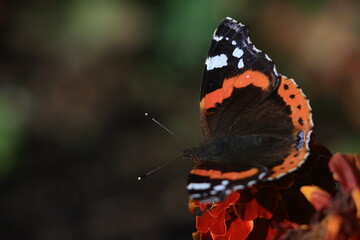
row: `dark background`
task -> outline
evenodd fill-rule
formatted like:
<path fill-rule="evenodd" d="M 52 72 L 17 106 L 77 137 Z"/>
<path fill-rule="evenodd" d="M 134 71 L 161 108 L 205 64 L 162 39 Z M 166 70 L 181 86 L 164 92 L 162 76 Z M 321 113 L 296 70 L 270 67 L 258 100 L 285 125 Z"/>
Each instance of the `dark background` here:
<path fill-rule="evenodd" d="M 250 26 L 252 41 L 276 62 L 278 71 L 296 80 L 310 99 L 313 108 L 317 139 L 327 145 L 331 151 L 355 152 L 360 150 L 360 14 L 358 1 L 323 1 L 305 0 L 282 1 L 190 0 L 177 1 L 161 0 L 150 1 L 78 0 L 68 1 L 21 0 L 0 1 L 0 239 L 149 239 L 190 239 L 195 220 L 187 208 L 186 177 L 193 164 L 190 160 L 181 160 L 141 182 L 136 181 L 137 176 L 167 161 L 177 158 L 184 148 L 183 144 L 144 117 L 144 112 L 149 112 L 192 145 L 202 141 L 199 114 L 199 88 L 204 62 L 213 31 L 222 18 L 230 16 Z"/>

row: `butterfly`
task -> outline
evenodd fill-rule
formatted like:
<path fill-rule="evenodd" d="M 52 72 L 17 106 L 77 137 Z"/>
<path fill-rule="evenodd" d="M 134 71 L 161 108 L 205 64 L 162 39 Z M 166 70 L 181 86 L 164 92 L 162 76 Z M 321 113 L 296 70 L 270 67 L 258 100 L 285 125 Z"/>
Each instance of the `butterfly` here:
<path fill-rule="evenodd" d="M 200 94 L 200 105 L 201 121 L 204 138 L 204 143 L 184 151 L 182 155 L 194 160 L 196 164 L 189 174 L 187 187 L 190 199 L 206 202 L 218 202 L 223 200 L 234 191 L 245 189 L 257 184 L 278 179 L 298 169 L 306 160 L 309 154 L 309 143 L 313 125 L 311 109 L 309 101 L 293 79 L 285 77 L 277 72 L 275 64 L 268 55 L 255 47 L 249 39 L 249 27 L 229 17 L 223 20 L 214 32 L 205 65 Z"/>

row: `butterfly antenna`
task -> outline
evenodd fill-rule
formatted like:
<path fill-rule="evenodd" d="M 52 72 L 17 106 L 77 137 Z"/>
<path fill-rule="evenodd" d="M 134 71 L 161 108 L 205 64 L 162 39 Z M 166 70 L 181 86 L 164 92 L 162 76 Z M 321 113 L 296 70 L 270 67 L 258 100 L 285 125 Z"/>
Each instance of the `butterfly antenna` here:
<path fill-rule="evenodd" d="M 173 159 L 167 162 L 152 170 L 143 175 L 142 175 L 137 178 L 139 181 L 152 174 L 163 168 L 176 161 L 180 159 L 181 158 L 183 157 L 181 156 L 175 159 Z"/>
<path fill-rule="evenodd" d="M 165 130 L 173 136 L 183 143 L 188 146 L 189 146 L 191 145 L 184 140 L 171 131 L 166 127 L 158 121 L 152 116 L 147 113 L 145 113 L 145 116 L 149 118 L 154 122 L 159 125 L 159 126 Z"/>

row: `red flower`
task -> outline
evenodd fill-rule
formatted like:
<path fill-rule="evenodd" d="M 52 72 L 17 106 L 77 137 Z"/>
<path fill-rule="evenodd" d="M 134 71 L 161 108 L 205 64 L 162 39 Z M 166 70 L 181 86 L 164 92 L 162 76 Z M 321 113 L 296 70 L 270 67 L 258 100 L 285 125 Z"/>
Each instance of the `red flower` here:
<path fill-rule="evenodd" d="M 274 211 L 281 208 L 277 208 L 280 196 L 278 191 L 269 189 L 258 190 L 254 188 L 248 190 L 235 192 L 229 195 L 227 199 L 219 203 L 212 204 L 202 204 L 196 201 L 190 201 L 189 206 L 191 211 L 194 212 L 196 208 L 200 208 L 203 212 L 201 216 L 196 217 L 196 227 L 198 231 L 192 235 L 194 239 L 204 240 L 208 239 L 219 240 L 241 240 L 249 238 L 252 239 L 271 239 L 275 232 L 274 228 L 271 225 L 271 221 L 276 214 L 277 217 L 282 215 L 281 211 L 277 213 Z"/>

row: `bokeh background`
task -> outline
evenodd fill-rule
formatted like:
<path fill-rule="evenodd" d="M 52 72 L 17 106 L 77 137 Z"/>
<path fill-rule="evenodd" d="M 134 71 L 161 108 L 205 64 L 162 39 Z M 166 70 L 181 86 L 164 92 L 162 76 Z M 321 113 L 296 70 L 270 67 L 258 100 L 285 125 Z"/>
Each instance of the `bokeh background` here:
<path fill-rule="evenodd" d="M 202 141 L 199 117 L 199 87 L 204 63 L 213 31 L 222 18 L 230 16 L 250 26 L 252 41 L 275 61 L 278 71 L 295 79 L 310 99 L 314 112 L 317 140 L 327 145 L 332 152 L 360 152 L 360 10 L 359 1 L 294 0 L 290 1 L 185 0 L 181 1 L 159 0 L 150 1 L 80 0 L 2 0 L 0 4 L 0 239 L 69 239 L 151 239 L 191 239 L 195 218 L 187 210 L 186 176 L 194 164 L 188 160 L 181 160 L 141 182 L 136 181 L 137 176 L 167 161 L 177 158 L 184 148 L 183 144 L 144 117 L 144 112 L 149 112 L 188 142 L 196 144 Z"/>

